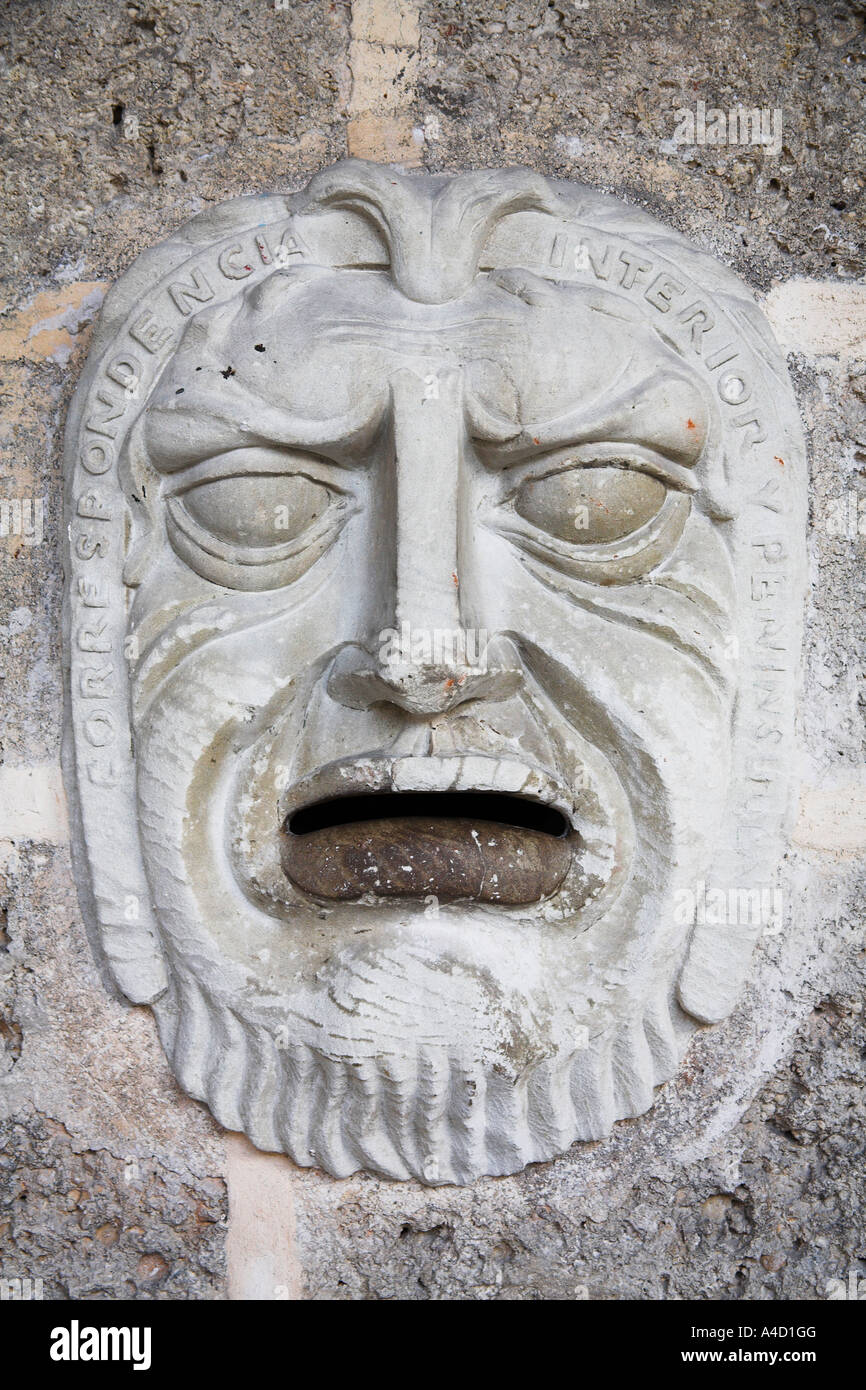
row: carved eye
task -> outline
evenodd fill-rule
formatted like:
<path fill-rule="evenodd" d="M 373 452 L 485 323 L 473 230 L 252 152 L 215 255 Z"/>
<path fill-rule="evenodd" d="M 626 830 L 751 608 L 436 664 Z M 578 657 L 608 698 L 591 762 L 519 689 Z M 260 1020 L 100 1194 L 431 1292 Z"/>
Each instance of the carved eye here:
<path fill-rule="evenodd" d="M 667 496 L 667 488 L 658 480 L 633 468 L 606 465 L 602 466 L 571 466 L 541 478 L 527 480 L 522 484 L 514 500 L 515 511 L 534 526 L 560 540 L 576 544 L 603 544 L 623 539 L 654 518 L 660 510 Z"/>
<path fill-rule="evenodd" d="M 302 473 L 242 473 L 195 483 L 167 499 L 167 525 L 170 541 L 177 555 L 201 577 L 230 588 L 253 591 L 282 587 L 300 577 L 337 537 L 352 508 L 350 500 L 344 493 Z"/>
<path fill-rule="evenodd" d="M 224 478 L 198 484 L 183 494 L 182 504 L 189 517 L 207 532 L 230 545 L 258 548 L 281 544 L 294 539 L 324 513 L 333 497 L 327 487 L 304 476 L 262 475 Z"/>

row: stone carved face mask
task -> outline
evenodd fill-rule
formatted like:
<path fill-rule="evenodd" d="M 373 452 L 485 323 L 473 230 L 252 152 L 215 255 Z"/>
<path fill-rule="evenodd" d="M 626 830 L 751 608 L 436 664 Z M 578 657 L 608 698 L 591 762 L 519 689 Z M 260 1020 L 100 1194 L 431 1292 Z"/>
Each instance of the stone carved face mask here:
<path fill-rule="evenodd" d="M 176 1077 L 228 1127 L 340 1177 L 359 1169 L 438 1184 L 514 1172 L 644 1112 L 677 1066 L 694 1028 L 730 1012 L 762 928 L 767 904 L 785 829 L 804 561 L 804 467 L 798 423 L 781 356 L 745 288 L 726 269 L 645 214 L 591 190 L 517 169 L 432 178 L 350 161 L 318 174 L 299 195 L 238 199 L 203 215 L 138 260 L 110 294 L 68 428 L 70 747 L 83 892 L 103 965 L 129 1000 L 152 1004 Z"/>

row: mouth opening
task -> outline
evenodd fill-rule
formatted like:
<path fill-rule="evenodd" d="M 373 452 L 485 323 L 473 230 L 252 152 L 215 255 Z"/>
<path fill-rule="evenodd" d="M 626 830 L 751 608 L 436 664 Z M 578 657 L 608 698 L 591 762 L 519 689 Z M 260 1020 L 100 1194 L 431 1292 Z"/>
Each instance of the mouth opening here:
<path fill-rule="evenodd" d="M 296 810 L 285 821 L 280 838 L 282 867 L 292 884 L 315 897 L 340 901 L 385 898 L 412 898 L 496 903 L 511 906 L 533 903 L 554 893 L 561 885 L 570 866 L 578 838 L 564 814 L 551 806 L 517 796 L 491 792 L 411 792 L 361 794 L 329 799 Z"/>
<path fill-rule="evenodd" d="M 303 807 L 289 816 L 285 828 L 290 834 L 301 836 L 318 831 L 367 822 L 395 820 L 410 817 L 428 820 L 468 820 L 527 830 L 555 838 L 563 838 L 571 829 L 564 814 L 550 806 L 515 796 L 492 792 L 399 792 L 364 794 L 330 799 Z"/>

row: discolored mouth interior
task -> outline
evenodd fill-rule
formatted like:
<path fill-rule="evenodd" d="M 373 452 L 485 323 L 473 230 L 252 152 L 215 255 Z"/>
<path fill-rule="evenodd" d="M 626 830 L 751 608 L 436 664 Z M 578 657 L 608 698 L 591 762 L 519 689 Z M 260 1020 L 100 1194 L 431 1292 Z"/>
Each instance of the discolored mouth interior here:
<path fill-rule="evenodd" d="M 569 869 L 578 838 L 565 815 L 554 807 L 522 797 L 490 792 L 409 792 L 354 795 L 313 803 L 290 814 L 281 832 L 281 859 L 287 878 L 303 891 L 328 900 L 355 900 L 367 894 L 384 898 L 424 898 L 432 895 L 443 901 L 466 900 L 516 906 L 537 901 L 557 891 Z"/>

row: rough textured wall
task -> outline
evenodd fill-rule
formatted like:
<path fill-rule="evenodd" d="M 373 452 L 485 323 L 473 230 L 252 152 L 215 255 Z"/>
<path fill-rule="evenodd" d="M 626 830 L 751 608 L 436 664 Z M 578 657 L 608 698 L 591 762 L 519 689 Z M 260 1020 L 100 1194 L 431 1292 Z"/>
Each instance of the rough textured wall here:
<path fill-rule="evenodd" d="M 822 1298 L 829 1280 L 865 1272 L 863 946 L 856 891 L 866 832 L 857 664 L 862 637 L 866 355 L 862 98 L 865 8 L 858 0 L 803 5 L 763 2 L 414 3 L 409 1 L 142 0 L 138 3 L 6 0 L 2 18 L 4 200 L 0 497 L 44 504 L 0 539 L 0 874 L 0 1276 L 42 1278 L 45 1297 L 598 1298 Z M 59 452 L 64 414 L 106 286 L 140 251 L 211 203 L 246 192 L 293 187 L 346 152 L 434 171 L 519 162 L 598 186 L 642 205 L 730 263 L 757 291 L 788 354 L 812 453 L 812 581 L 801 728 L 803 796 L 788 868 L 800 904 L 790 931 L 761 941 L 749 990 L 733 1018 L 698 1035 L 683 1071 L 648 1115 L 523 1176 L 435 1190 L 359 1177 L 339 1182 L 253 1151 L 180 1094 L 169 1076 L 150 1016 L 107 995 L 92 960 L 72 880 L 59 760 L 62 716 Z M 678 144 L 676 112 L 699 104 L 779 110 L 779 146 Z"/>

